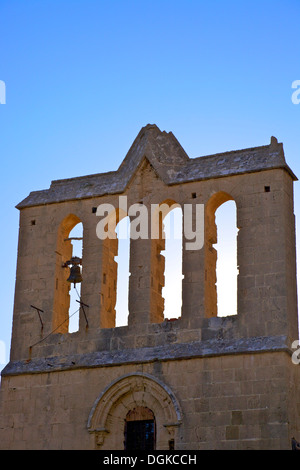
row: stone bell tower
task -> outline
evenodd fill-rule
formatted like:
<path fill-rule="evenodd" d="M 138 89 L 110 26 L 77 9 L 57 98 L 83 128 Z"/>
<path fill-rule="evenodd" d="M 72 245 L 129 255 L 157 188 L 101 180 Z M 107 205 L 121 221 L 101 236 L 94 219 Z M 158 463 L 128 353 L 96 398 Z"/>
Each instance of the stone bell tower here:
<path fill-rule="evenodd" d="M 0 449 L 158 449 L 290 449 L 292 436 L 300 441 L 299 388 L 299 366 L 292 359 L 292 344 L 298 337 L 295 237 L 295 224 L 293 206 L 293 184 L 297 179 L 285 161 L 283 146 L 273 137 L 268 145 L 190 159 L 172 133 L 162 132 L 154 125 L 146 125 L 138 134 L 118 170 L 82 177 L 53 181 L 49 189 L 30 193 L 17 207 L 20 212 L 20 227 L 10 361 L 2 372 L 0 412 Z M 165 318 L 162 292 L 165 276 L 163 218 L 175 206 L 183 210 L 183 228 L 187 219 L 186 206 L 203 218 L 201 243 L 192 246 L 184 231 L 182 239 L 182 316 L 172 321 Z M 117 327 L 115 321 L 118 272 L 118 237 L 99 237 L 100 208 L 106 208 L 107 222 L 113 233 L 118 223 L 128 215 L 132 225 L 135 217 L 124 208 L 122 196 L 126 196 L 127 208 L 134 206 L 150 216 L 154 205 L 160 213 L 156 237 L 135 237 L 130 240 L 129 316 L 127 326 Z M 218 316 L 216 287 L 217 235 L 215 216 L 216 209 L 229 200 L 235 201 L 236 207 L 238 284 L 237 291 L 237 315 Z M 81 268 L 80 318 L 78 331 L 70 333 L 68 327 L 70 312 L 70 262 L 74 255 L 69 232 L 79 223 L 83 224 Z"/>

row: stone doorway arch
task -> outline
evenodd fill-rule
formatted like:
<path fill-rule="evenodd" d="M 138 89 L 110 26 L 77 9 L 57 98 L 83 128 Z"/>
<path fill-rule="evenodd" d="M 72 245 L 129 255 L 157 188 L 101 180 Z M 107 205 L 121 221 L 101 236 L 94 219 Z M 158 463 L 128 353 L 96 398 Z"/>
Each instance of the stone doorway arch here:
<path fill-rule="evenodd" d="M 178 429 L 182 421 L 182 413 L 178 402 L 172 391 L 164 384 L 153 376 L 143 373 L 136 372 L 136 373 L 125 375 L 119 378 L 106 387 L 96 400 L 91 410 L 88 420 L 87 426 L 88 430 L 94 437 L 94 448 L 105 450 L 124 450 L 124 439 L 125 423 L 126 417 L 130 411 L 138 407 L 146 407 L 152 410 L 155 417 L 156 427 L 156 449 L 161 450 L 168 450 L 171 442 L 175 447 L 178 440 Z"/>

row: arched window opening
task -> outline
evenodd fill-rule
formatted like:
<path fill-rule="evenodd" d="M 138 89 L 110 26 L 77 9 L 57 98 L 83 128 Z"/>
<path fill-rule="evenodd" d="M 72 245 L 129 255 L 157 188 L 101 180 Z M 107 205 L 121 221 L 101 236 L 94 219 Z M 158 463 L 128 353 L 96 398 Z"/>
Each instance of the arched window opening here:
<path fill-rule="evenodd" d="M 129 309 L 128 305 L 129 291 L 129 278 L 130 274 L 129 269 L 130 243 L 130 220 L 128 216 L 122 219 L 117 225 L 116 230 L 118 242 L 118 254 L 114 258 L 117 264 L 117 279 L 114 286 L 116 290 L 116 307 L 115 305 L 116 314 L 115 327 L 128 325 L 128 321 Z"/>
<path fill-rule="evenodd" d="M 205 309 L 207 317 L 220 316 L 227 316 L 237 314 L 237 278 L 238 274 L 237 259 L 237 233 L 238 231 L 236 223 L 237 218 L 235 201 L 228 193 L 222 192 L 218 192 L 211 197 L 206 207 L 205 220 Z"/>
<path fill-rule="evenodd" d="M 217 239 L 215 246 L 217 253 L 216 280 L 218 316 L 227 316 L 237 314 L 237 277 L 238 273 L 237 264 L 237 234 L 238 230 L 236 226 L 236 206 L 234 201 L 228 201 L 220 206 L 216 211 Z"/>
<path fill-rule="evenodd" d="M 70 214 L 65 217 L 58 228 L 56 251 L 54 289 L 53 315 L 52 326 L 56 333 L 66 333 L 76 331 L 76 320 L 73 319 L 72 313 L 79 309 L 79 305 L 76 301 L 76 308 L 72 307 L 76 297 L 73 295 L 73 285 L 67 280 L 70 276 L 70 268 L 71 264 L 67 263 L 75 256 L 82 259 L 82 240 L 73 240 L 74 238 L 78 239 L 82 239 L 83 231 L 81 220 L 74 214 Z M 80 285 L 78 282 L 76 285 L 77 290 Z M 78 242 L 79 246 L 73 246 Z M 79 301 L 78 294 L 75 295 Z M 72 321 L 69 319 L 71 315 Z M 75 325 L 72 323 L 75 321 Z"/>
<path fill-rule="evenodd" d="M 180 207 L 176 207 L 167 214 L 163 220 L 165 239 L 165 249 L 160 252 L 165 258 L 164 281 L 164 286 L 162 289 L 162 296 L 164 299 L 164 319 L 176 319 L 181 316 L 182 300 L 182 278 L 183 280 L 182 269 L 182 211 Z"/>
<path fill-rule="evenodd" d="M 155 450 L 155 439 L 156 435 L 155 422 L 155 418 L 153 412 L 149 408 L 145 407 L 138 406 L 130 411 L 128 413 L 125 420 L 124 446 L 125 450 L 134 451 L 151 451 Z"/>
<path fill-rule="evenodd" d="M 75 332 L 79 330 L 79 310 L 80 306 L 78 302 L 81 297 L 81 283 L 77 283 L 74 287 L 73 283 L 70 283 L 70 293 L 69 291 L 70 298 L 69 317 L 68 332 L 71 333 Z M 69 237 L 72 247 L 72 257 L 77 257 L 82 259 L 82 250 L 83 242 L 82 244 L 83 232 L 83 227 L 81 222 L 74 227 L 70 233 L 68 239 Z"/>
<path fill-rule="evenodd" d="M 102 274 L 101 289 L 100 293 L 101 297 L 101 313 L 100 328 L 112 328 L 126 325 L 128 320 L 128 296 L 129 260 L 129 240 L 127 223 L 129 219 L 126 212 L 122 208 L 115 209 L 112 205 L 108 204 L 104 212 L 105 218 L 97 225 L 98 235 L 102 240 Z M 118 317 L 116 320 L 116 309 L 118 309 Z"/>

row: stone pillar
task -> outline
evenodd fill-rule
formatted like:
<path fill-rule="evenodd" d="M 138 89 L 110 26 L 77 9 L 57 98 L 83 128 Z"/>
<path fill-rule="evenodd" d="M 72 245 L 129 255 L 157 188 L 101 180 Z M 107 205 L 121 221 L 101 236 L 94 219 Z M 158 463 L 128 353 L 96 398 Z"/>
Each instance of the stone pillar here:
<path fill-rule="evenodd" d="M 138 239 L 136 240 L 130 239 L 130 266 L 129 289 L 129 310 L 128 325 L 145 324 L 149 323 L 151 307 L 151 263 L 152 243 L 151 239 Z"/>
<path fill-rule="evenodd" d="M 193 200 L 192 205 L 192 218 L 193 224 L 187 231 L 187 217 L 191 217 L 185 207 L 183 207 L 183 234 L 182 238 L 183 242 L 183 264 L 182 271 L 183 275 L 182 288 L 182 322 L 191 327 L 195 327 L 199 326 L 199 319 L 204 317 L 204 289 L 205 281 L 204 258 L 203 236 L 204 224 L 203 220 L 197 220 L 197 227 L 195 218 L 197 213 L 199 215 L 201 211 L 196 212 L 196 204 L 202 204 L 198 198 Z M 189 233 L 191 229 L 194 231 L 198 230 L 197 239 L 191 241 Z"/>

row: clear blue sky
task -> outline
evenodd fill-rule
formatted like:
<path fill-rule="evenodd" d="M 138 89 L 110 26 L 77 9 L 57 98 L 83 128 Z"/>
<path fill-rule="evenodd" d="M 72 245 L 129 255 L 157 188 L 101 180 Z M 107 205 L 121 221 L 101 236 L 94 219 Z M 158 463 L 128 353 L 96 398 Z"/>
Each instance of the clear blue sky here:
<path fill-rule="evenodd" d="M 11 330 L 18 236 L 18 211 L 13 207 L 32 191 L 48 188 L 52 180 L 113 170 L 117 169 L 141 127 L 149 123 L 156 123 L 161 130 L 172 131 L 190 156 L 195 157 L 229 150 L 268 144 L 272 134 L 283 142 L 287 161 L 295 173 L 300 177 L 300 105 L 291 103 L 292 82 L 300 79 L 299 45 L 300 39 L 300 0 L 250 0 L 239 1 L 163 0 L 147 2 L 143 0 L 0 0 L 0 79 L 6 83 L 6 105 L 0 105 L 1 198 L 3 211 L 1 226 L 1 292 L 0 339 L 9 347 Z M 295 213 L 300 220 L 300 192 L 295 184 Z"/>

